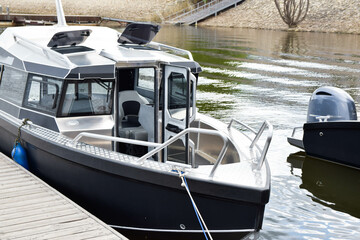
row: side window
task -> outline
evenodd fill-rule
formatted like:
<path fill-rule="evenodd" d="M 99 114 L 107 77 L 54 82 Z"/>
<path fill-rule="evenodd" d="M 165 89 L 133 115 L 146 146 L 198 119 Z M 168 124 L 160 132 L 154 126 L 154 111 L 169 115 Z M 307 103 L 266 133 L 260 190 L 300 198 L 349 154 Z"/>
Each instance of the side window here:
<path fill-rule="evenodd" d="M 59 103 L 61 87 L 63 81 L 55 79 L 41 76 L 30 75 L 28 80 L 27 87 L 25 93 L 24 106 L 37 109 L 45 112 L 55 114 L 57 107 Z"/>
<path fill-rule="evenodd" d="M 8 101 L 20 106 L 22 103 L 25 89 L 26 85 L 27 73 L 10 67 L 3 67 L 2 78 L 1 76 L 0 93 L 0 97 Z"/>
<path fill-rule="evenodd" d="M 172 72 L 169 77 L 169 89 L 168 93 L 169 105 L 169 109 L 184 108 L 186 107 L 187 95 L 188 90 L 187 87 L 187 80 L 183 74 Z M 191 96 L 192 96 L 192 91 L 190 92 Z M 193 89 L 190 87 L 191 91 Z M 190 97 L 191 101 L 192 97 Z M 191 107 L 192 103 L 190 103 Z"/>
<path fill-rule="evenodd" d="M 184 118 L 184 116 L 180 116 L 175 113 L 178 112 L 174 109 L 183 109 L 187 107 L 187 103 L 188 85 L 186 77 L 181 73 L 172 72 L 169 77 L 168 80 L 168 107 L 170 114 L 172 117 L 180 120 Z M 190 106 L 192 106 L 193 98 L 193 88 L 192 83 L 191 81 L 190 88 Z M 176 111 L 171 111 L 171 110 L 175 110 Z"/>
<path fill-rule="evenodd" d="M 153 68 L 139 68 L 138 81 L 137 86 L 144 89 L 154 91 L 154 87 L 155 71 Z"/>
<path fill-rule="evenodd" d="M 139 68 L 138 71 L 136 85 L 135 90 L 141 95 L 149 99 L 153 100 L 154 98 L 154 94 L 155 74 L 155 69 L 153 68 Z"/>

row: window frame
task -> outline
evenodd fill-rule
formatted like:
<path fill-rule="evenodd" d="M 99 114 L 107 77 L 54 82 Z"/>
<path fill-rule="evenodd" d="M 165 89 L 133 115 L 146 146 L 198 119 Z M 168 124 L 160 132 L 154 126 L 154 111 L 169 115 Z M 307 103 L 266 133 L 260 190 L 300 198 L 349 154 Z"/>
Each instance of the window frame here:
<path fill-rule="evenodd" d="M 113 113 L 114 103 L 115 82 L 115 78 L 108 78 L 104 79 L 96 78 L 87 78 L 85 79 L 65 79 L 63 83 L 62 89 L 60 97 L 60 102 L 56 113 L 56 117 L 60 118 L 75 117 L 87 116 L 89 117 L 93 116 L 110 115 Z M 76 98 L 78 98 L 78 93 L 77 94 L 75 93 L 79 91 L 79 87 L 78 84 L 85 83 L 87 83 L 89 86 L 88 90 L 88 94 L 92 94 L 92 89 L 91 84 L 93 83 L 97 83 L 97 81 L 101 81 L 100 82 L 104 81 L 108 83 L 112 83 L 110 96 L 109 94 L 108 98 L 109 98 L 111 102 L 109 107 L 110 109 L 109 113 L 105 114 L 91 114 L 93 115 L 79 113 L 71 115 L 66 115 L 64 116 L 62 112 L 64 105 L 64 100 L 66 96 L 69 84 L 74 84 L 74 94 L 77 95 Z"/>
<path fill-rule="evenodd" d="M 3 72 L 4 68 L 4 65 L 0 65 L 0 84 L 1 86 Z"/>
<path fill-rule="evenodd" d="M 15 98 L 10 97 L 6 96 L 6 97 L 1 96 L 1 98 L 10 103 L 15 105 L 19 107 L 23 107 L 23 102 L 26 89 L 27 80 L 29 75 L 29 73 L 21 69 L 16 68 L 11 66 L 3 65 L 2 64 L 1 75 L 0 88 L 0 92 L 3 91 L 11 91 L 13 92 L 18 91 L 19 95 Z M 22 75 L 20 79 L 16 79 L 16 82 L 20 80 L 19 84 L 15 85 L 16 86 L 20 86 L 15 89 L 13 88 L 8 88 L 10 87 L 6 85 L 4 89 L 4 79 L 5 79 L 10 82 L 14 82 L 13 77 L 14 73 Z M 8 78 L 4 78 L 4 73 L 8 70 L 10 71 L 14 71 L 12 74 L 8 75 Z M 22 83 L 25 82 L 24 84 Z M 24 87 L 19 87 L 22 86 Z"/>
<path fill-rule="evenodd" d="M 134 90 L 135 90 L 141 95 L 151 100 L 152 101 L 154 101 L 155 95 L 155 91 L 156 91 L 155 87 L 156 75 L 156 68 L 154 67 L 139 67 L 135 69 L 135 79 Z M 142 86 L 139 85 L 139 78 L 140 74 L 139 73 L 140 69 L 152 69 L 154 74 L 153 77 L 153 87 L 152 89 Z"/>
<path fill-rule="evenodd" d="M 42 75 L 32 74 L 28 74 L 24 95 L 23 102 L 22 106 L 26 108 L 34 110 L 54 116 L 55 116 L 58 111 L 58 108 L 60 104 L 58 104 L 59 99 L 61 95 L 62 88 L 64 84 L 62 79 L 55 78 Z M 42 108 L 45 107 L 40 104 L 38 104 L 34 106 L 30 105 L 28 100 L 29 100 L 30 91 L 31 91 L 32 82 L 36 82 L 40 83 L 40 90 L 39 88 L 40 94 L 40 96 L 42 91 L 48 91 L 47 85 L 51 85 L 55 86 L 55 96 L 50 110 Z M 58 84 L 52 82 L 48 82 L 48 80 L 55 80 L 63 83 L 61 85 L 60 87 Z M 42 79 L 43 80 L 38 79 L 34 79 L 37 77 Z M 45 86 L 46 90 L 43 90 Z M 45 77 L 47 81 L 44 80 Z M 40 99 L 39 102 L 41 101 Z"/>

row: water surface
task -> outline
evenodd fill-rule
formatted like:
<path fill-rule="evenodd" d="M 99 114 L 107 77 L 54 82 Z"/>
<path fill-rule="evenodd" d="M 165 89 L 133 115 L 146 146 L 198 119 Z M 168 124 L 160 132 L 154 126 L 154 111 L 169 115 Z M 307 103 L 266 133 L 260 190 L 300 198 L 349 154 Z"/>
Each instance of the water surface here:
<path fill-rule="evenodd" d="M 312 92 L 320 86 L 333 86 L 345 89 L 354 99 L 359 113 L 360 107 L 360 35 L 276 31 L 227 28 L 163 27 L 155 40 L 164 43 L 189 50 L 193 53 L 194 59 L 202 65 L 204 71 L 200 74 L 197 99 L 199 111 L 228 122 L 233 118 L 243 121 L 257 128 L 266 119 L 274 125 L 274 135 L 268 156 L 272 174 L 272 188 L 270 200 L 266 207 L 263 230 L 253 236 L 259 239 L 360 239 L 360 171 L 307 157 L 296 148 L 289 145 L 286 138 L 290 135 L 294 127 L 301 126 L 306 121 L 307 105 Z"/>

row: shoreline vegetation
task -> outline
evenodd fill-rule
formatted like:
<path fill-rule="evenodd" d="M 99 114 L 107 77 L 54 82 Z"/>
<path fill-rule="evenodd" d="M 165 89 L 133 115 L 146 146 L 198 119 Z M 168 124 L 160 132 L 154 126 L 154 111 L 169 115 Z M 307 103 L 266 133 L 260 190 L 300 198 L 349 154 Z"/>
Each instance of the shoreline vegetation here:
<path fill-rule="evenodd" d="M 231 27 L 280 30 L 299 31 L 330 32 L 360 34 L 360 0 L 311 0 L 308 13 L 304 21 L 299 24 L 296 28 L 290 29 L 282 20 L 275 6 L 274 0 L 246 0 L 236 7 L 220 13 L 203 21 L 198 23 L 198 26 L 207 27 Z M 64 11 L 66 15 L 91 15 L 105 17 L 117 18 L 127 20 L 160 22 L 166 17 L 186 7 L 191 6 L 191 0 L 105 0 L 98 1 L 91 0 L 62 0 Z M 9 7 L 11 13 L 47 14 L 55 14 L 55 0 L 0 0 L 0 4 L 4 13 L 7 6 Z"/>

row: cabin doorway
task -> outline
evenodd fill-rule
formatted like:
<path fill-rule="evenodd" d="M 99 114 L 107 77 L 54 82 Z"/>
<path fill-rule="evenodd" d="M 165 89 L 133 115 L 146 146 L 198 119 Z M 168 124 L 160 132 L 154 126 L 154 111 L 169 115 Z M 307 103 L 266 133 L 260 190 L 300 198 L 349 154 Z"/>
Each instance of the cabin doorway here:
<path fill-rule="evenodd" d="M 123 138 L 151 142 L 164 142 L 189 127 L 191 122 L 195 119 L 195 96 L 196 78 L 188 68 L 169 65 L 163 65 L 159 68 L 153 67 L 121 68 L 117 69 L 117 94 L 115 94 L 117 106 L 115 116 L 116 129 L 114 135 Z M 191 144 L 188 134 L 178 139 L 177 141 L 164 150 L 162 154 L 153 156 L 155 160 L 165 161 L 169 160 L 189 164 L 189 151 Z M 120 152 L 139 157 L 147 153 L 152 147 L 141 146 L 133 144 L 121 143 L 117 143 L 115 147 Z"/>
<path fill-rule="evenodd" d="M 115 123 L 114 135 L 118 137 L 134 140 L 153 142 L 155 141 L 154 137 L 157 127 L 154 123 L 155 110 L 154 108 L 156 71 L 154 67 L 139 67 L 135 68 L 117 68 L 117 94 L 115 95 L 116 109 L 114 113 Z M 133 144 L 123 143 L 117 143 L 115 146 L 116 151 L 134 156 L 140 157 L 148 152 L 148 147 Z"/>

